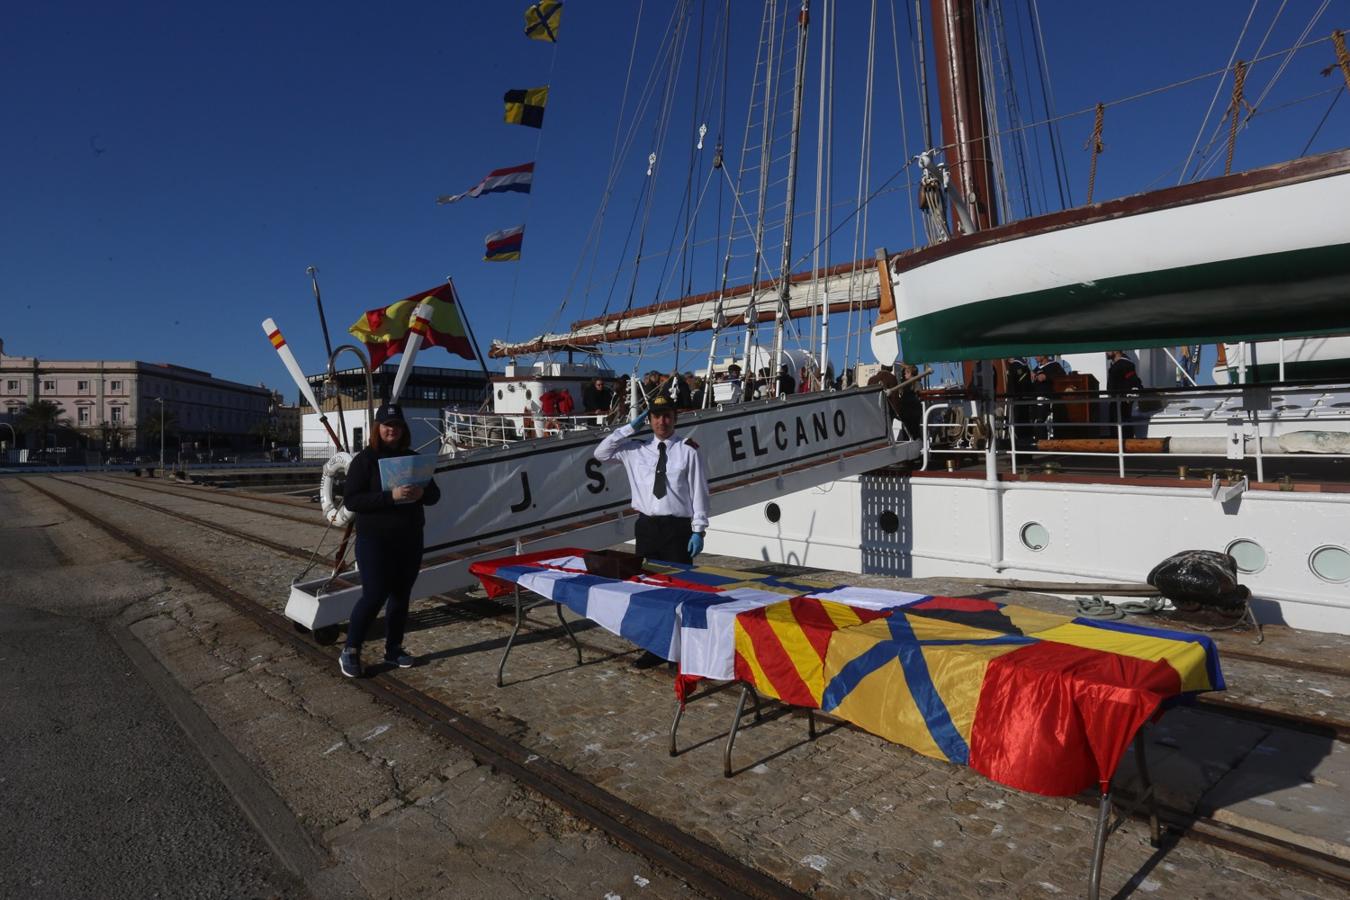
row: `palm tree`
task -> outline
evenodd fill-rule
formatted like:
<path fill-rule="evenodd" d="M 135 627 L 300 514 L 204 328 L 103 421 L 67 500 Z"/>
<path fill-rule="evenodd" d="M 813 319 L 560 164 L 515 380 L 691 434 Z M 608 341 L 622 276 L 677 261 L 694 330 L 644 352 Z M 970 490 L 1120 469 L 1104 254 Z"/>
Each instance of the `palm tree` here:
<path fill-rule="evenodd" d="M 176 435 L 178 431 L 178 426 L 175 413 L 167 408 L 162 411 L 151 405 L 149 414 L 141 420 L 141 427 L 143 438 L 143 447 L 147 449 L 154 448 L 157 453 L 161 440 L 161 427 L 166 438 Z"/>
<path fill-rule="evenodd" d="M 123 432 L 120 426 L 105 420 L 99 423 L 97 427 L 97 433 L 101 440 L 103 452 L 107 452 L 121 449 Z"/>
<path fill-rule="evenodd" d="M 21 408 L 16 420 L 19 429 L 27 433 L 37 435 L 37 450 L 46 451 L 48 432 L 59 428 L 71 427 L 70 420 L 63 415 L 64 409 L 58 402 L 47 400 L 38 400 Z"/>

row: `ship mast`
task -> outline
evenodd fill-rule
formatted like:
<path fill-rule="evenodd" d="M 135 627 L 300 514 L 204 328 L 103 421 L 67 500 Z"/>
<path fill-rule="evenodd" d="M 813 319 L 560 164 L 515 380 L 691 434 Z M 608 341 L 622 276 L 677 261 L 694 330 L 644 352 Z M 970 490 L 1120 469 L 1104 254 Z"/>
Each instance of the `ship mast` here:
<path fill-rule="evenodd" d="M 943 142 L 947 152 L 948 168 L 957 198 L 967 206 L 976 231 L 997 225 L 997 213 L 992 194 L 994 176 L 985 109 L 980 93 L 981 75 L 976 35 L 975 0 L 931 0 L 937 77 Z M 953 232 L 961 222 L 953 215 Z"/>
<path fill-rule="evenodd" d="M 779 395 L 779 383 L 777 379 L 777 369 L 782 363 L 785 324 L 789 316 L 790 284 L 797 170 L 809 18 L 809 0 L 802 0 L 798 18 L 798 37 L 796 50 L 792 121 L 791 126 L 782 251 L 778 298 L 775 322 L 773 363 L 769 376 L 774 385 L 773 396 Z"/>

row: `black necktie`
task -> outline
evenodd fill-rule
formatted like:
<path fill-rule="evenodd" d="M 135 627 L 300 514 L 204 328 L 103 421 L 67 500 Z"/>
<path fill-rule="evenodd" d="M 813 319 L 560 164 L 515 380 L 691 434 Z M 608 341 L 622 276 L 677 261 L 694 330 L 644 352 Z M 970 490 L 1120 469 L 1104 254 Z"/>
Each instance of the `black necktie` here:
<path fill-rule="evenodd" d="M 667 450 L 665 442 L 659 442 L 658 447 L 659 456 L 656 468 L 652 492 L 655 498 L 660 499 L 666 495 L 667 489 L 667 477 L 666 473 L 667 455 Z"/>

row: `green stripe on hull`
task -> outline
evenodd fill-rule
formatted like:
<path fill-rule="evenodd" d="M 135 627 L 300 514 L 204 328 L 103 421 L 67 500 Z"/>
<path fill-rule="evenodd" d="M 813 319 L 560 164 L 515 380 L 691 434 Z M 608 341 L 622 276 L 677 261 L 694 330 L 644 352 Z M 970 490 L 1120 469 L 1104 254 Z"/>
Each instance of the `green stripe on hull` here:
<path fill-rule="evenodd" d="M 899 325 L 904 360 L 913 363 L 995 358 L 1211 342 L 1261 340 L 1350 332 L 1350 245 L 1342 244 L 1134 274 L 980 301 L 902 321 Z"/>

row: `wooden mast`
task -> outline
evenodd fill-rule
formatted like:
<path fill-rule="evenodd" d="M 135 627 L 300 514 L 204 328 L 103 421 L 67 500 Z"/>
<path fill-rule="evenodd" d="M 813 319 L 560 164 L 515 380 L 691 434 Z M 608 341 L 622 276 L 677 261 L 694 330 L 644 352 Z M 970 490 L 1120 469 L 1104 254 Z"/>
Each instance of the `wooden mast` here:
<path fill-rule="evenodd" d="M 935 56 L 943 141 L 954 192 L 968 207 L 977 230 L 983 230 L 998 224 L 992 192 L 994 177 L 985 110 L 981 95 L 981 72 L 977 45 L 974 0 L 930 0 L 934 34 Z M 952 228 L 954 234 L 959 225 L 953 213 Z"/>

